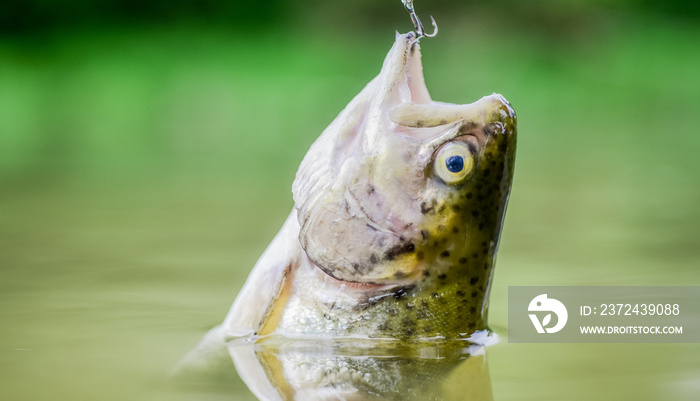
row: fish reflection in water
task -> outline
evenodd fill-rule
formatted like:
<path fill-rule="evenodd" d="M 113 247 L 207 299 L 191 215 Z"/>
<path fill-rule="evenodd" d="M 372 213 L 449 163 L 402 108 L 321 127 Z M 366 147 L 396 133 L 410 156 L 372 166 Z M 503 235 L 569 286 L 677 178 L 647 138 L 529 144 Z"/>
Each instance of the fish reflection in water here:
<path fill-rule="evenodd" d="M 486 357 L 485 346 L 461 340 L 455 341 L 435 340 L 409 344 L 388 340 L 346 340 L 296 340 L 268 338 L 257 343 L 231 342 L 228 348 L 240 376 L 254 394 L 262 401 L 342 400 L 353 401 L 388 400 L 475 400 L 488 401 L 493 399 Z"/>

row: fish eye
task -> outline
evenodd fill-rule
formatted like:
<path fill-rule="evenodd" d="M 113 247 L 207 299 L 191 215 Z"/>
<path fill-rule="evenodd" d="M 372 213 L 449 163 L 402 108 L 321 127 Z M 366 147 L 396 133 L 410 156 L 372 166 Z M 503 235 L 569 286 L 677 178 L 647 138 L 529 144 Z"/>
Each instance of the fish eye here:
<path fill-rule="evenodd" d="M 434 161 L 434 173 L 444 182 L 448 184 L 456 184 L 462 182 L 470 176 L 474 169 L 474 158 L 468 145 L 463 142 L 451 142 L 442 146 L 438 151 Z"/>
<path fill-rule="evenodd" d="M 445 163 L 448 170 L 453 173 L 457 173 L 461 172 L 464 168 L 464 161 L 463 157 L 459 155 L 454 155 L 456 156 L 451 156 L 447 159 Z"/>

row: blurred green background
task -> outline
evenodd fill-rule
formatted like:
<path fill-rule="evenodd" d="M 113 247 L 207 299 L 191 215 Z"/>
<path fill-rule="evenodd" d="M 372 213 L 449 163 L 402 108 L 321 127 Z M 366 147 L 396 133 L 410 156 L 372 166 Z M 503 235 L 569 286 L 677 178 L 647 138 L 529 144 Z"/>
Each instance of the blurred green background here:
<path fill-rule="evenodd" d="M 311 143 L 343 107 L 377 73 L 397 31 L 413 29 L 399 0 L 267 1 L 4 0 L 0 12 L 0 400 L 202 399 L 204 393 L 223 399 L 253 399 L 235 377 L 215 388 L 172 389 L 163 377 L 209 328 L 220 322 L 255 261 L 275 233 L 292 206 L 290 187 L 298 164 Z M 506 96 L 518 112 L 520 135 L 515 179 L 492 290 L 490 324 L 505 334 L 507 285 L 700 285 L 700 156 L 700 2 L 677 0 L 416 1 L 416 9 L 425 22 L 432 13 L 441 28 L 438 37 L 422 41 L 426 80 L 434 99 L 464 104 L 496 91 Z M 695 344 L 612 344 L 514 345 L 503 343 L 488 351 L 496 400 L 640 400 L 695 400 L 700 392 L 700 347 Z"/>

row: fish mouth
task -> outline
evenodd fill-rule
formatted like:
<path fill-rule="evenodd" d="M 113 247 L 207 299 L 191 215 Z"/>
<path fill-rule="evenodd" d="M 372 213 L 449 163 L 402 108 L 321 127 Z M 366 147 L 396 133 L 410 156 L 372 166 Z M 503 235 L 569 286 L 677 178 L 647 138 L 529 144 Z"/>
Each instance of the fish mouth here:
<path fill-rule="evenodd" d="M 432 100 L 425 82 L 422 63 L 422 58 L 419 43 L 415 41 L 416 34 L 411 32 L 403 35 L 397 34 L 396 42 L 385 59 L 379 78 L 384 100 L 390 103 L 401 104 L 401 103 L 430 104 Z"/>

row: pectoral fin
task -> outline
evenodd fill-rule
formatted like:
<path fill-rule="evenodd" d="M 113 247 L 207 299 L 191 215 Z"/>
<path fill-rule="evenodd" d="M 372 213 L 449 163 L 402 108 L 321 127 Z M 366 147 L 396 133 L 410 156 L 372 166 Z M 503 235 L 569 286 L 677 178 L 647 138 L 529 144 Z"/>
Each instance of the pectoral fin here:
<path fill-rule="evenodd" d="M 244 337 L 256 334 L 259 330 L 269 326 L 265 323 L 274 315 L 275 307 L 283 304 L 280 299 L 280 295 L 284 294 L 285 285 L 291 272 L 298 264 L 303 251 L 298 241 L 299 227 L 296 212 L 292 211 L 280 231 L 270 244 L 254 267 L 245 284 L 231 308 L 222 326 L 228 338 Z"/>

